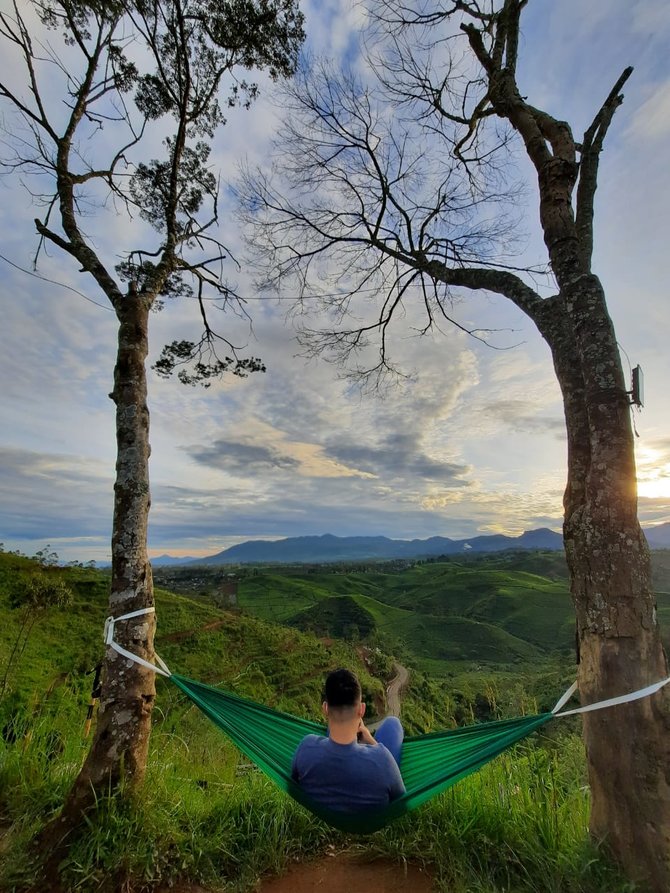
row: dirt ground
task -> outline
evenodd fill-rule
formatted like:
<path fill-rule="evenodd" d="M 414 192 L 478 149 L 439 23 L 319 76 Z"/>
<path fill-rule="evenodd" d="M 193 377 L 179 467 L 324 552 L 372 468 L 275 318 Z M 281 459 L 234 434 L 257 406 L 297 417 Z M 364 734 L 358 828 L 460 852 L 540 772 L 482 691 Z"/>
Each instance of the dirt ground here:
<path fill-rule="evenodd" d="M 333 854 L 324 858 L 293 866 L 283 875 L 262 880 L 256 888 L 257 893 L 434 893 L 434 887 L 430 875 L 417 865 L 399 863 L 381 859 L 372 861 L 367 857 L 344 853 Z M 211 893 L 204 888 L 197 886 L 171 887 L 169 893 Z"/>
<path fill-rule="evenodd" d="M 387 860 L 363 861 L 360 857 L 340 855 L 309 863 L 303 863 L 291 868 L 282 876 L 262 881 L 257 893 L 433 893 L 434 889 L 430 875 L 418 866 L 393 862 Z"/>

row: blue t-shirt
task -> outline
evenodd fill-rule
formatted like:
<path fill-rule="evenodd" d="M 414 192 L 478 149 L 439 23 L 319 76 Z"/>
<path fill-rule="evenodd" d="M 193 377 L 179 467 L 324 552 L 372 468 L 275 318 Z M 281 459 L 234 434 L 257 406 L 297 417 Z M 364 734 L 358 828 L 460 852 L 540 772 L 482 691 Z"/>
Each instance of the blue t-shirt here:
<path fill-rule="evenodd" d="M 299 745 L 293 758 L 292 776 L 306 794 L 316 802 L 335 811 L 353 813 L 381 807 L 400 796 L 406 791 L 398 766 L 390 752 L 383 744 L 369 745 L 354 742 L 345 745 L 336 743 L 328 737 L 317 735 L 307 735 Z"/>

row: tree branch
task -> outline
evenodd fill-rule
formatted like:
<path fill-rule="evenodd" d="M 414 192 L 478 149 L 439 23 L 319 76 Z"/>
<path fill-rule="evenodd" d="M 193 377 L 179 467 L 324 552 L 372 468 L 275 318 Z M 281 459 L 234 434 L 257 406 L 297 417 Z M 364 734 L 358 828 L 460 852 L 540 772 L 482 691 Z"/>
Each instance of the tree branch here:
<path fill-rule="evenodd" d="M 576 201 L 576 226 L 580 241 L 580 250 L 583 262 L 588 269 L 591 265 L 593 246 L 593 229 L 594 201 L 597 184 L 600 153 L 609 127 L 614 114 L 623 101 L 622 88 L 633 72 L 633 67 L 627 67 L 620 76 L 589 127 L 585 132 L 580 151 L 581 156 Z"/>
<path fill-rule="evenodd" d="M 114 279 L 108 272 L 94 251 L 82 239 L 77 243 L 63 238 L 46 227 L 39 219 L 35 218 L 34 222 L 38 232 L 43 238 L 47 239 L 75 258 L 82 266 L 83 270 L 92 274 L 105 294 L 116 309 L 123 296 Z"/>

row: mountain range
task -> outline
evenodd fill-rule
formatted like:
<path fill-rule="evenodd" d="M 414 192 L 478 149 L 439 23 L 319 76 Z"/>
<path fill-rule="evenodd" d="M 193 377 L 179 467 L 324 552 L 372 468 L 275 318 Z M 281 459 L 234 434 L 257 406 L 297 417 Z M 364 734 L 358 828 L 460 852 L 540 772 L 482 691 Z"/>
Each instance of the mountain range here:
<path fill-rule="evenodd" d="M 563 545 L 561 534 L 545 528 L 524 532 L 518 537 L 499 535 L 480 536 L 459 540 L 437 536 L 426 539 L 400 540 L 379 536 L 339 537 L 332 535 L 294 537 L 276 541 L 249 541 L 234 546 L 214 555 L 196 561 L 200 564 L 247 564 L 324 563 L 342 561 L 407 559 L 473 552 L 488 552 L 512 549 L 537 549 L 560 550 Z"/>
<path fill-rule="evenodd" d="M 437 536 L 426 539 L 399 540 L 381 536 L 340 537 L 330 534 L 311 536 L 291 537 L 275 541 L 253 540 L 238 544 L 213 555 L 202 558 L 163 556 L 152 559 L 153 566 L 185 565 L 190 564 L 215 565 L 250 564 L 330 563 L 345 561 L 408 559 L 473 552 L 495 552 L 513 549 L 536 550 L 559 550 L 563 548 L 562 534 L 544 527 L 513 537 L 500 534 L 477 536 L 458 540 Z M 670 523 L 666 523 L 644 529 L 651 549 L 670 549 Z"/>

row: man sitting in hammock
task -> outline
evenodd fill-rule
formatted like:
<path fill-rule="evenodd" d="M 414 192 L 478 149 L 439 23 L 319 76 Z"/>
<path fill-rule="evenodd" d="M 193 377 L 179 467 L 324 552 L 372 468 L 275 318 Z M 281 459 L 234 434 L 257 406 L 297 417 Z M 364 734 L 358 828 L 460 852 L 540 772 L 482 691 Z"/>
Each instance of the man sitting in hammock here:
<path fill-rule="evenodd" d="M 398 717 L 388 716 L 381 722 L 374 738 L 363 722 L 365 710 L 360 683 L 355 675 L 347 669 L 338 669 L 328 675 L 325 685 L 325 699 L 321 708 L 328 723 L 328 737 L 308 734 L 299 745 L 293 758 L 292 777 L 312 800 L 332 810 L 351 813 L 382 807 L 403 794 L 405 787 L 399 769 L 400 755 L 404 733 Z"/>

